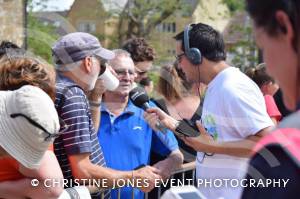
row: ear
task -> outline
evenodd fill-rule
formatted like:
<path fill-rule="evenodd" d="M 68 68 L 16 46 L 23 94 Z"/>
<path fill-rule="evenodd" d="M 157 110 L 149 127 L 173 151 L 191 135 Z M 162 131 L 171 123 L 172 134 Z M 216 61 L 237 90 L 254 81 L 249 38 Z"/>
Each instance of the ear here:
<path fill-rule="evenodd" d="M 280 10 L 281 11 L 277 11 L 275 15 L 277 21 L 280 26 L 282 34 L 284 35 L 286 39 L 287 39 L 291 42 L 293 41 L 294 35 L 294 31 L 292 25 L 288 16 L 286 13 Z"/>
<path fill-rule="evenodd" d="M 83 67 L 85 72 L 87 73 L 91 73 L 92 71 L 93 62 L 92 57 L 85 57 L 83 61 Z"/>

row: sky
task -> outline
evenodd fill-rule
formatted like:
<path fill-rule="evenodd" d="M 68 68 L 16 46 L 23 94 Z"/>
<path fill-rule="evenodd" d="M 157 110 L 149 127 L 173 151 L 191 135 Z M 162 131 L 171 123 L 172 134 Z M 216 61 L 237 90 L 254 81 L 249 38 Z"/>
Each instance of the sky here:
<path fill-rule="evenodd" d="M 74 0 L 48 0 L 46 6 L 46 10 L 49 11 L 59 11 L 68 10 L 72 4 L 73 4 Z M 34 6 L 34 11 L 38 11 L 41 10 L 41 7 L 37 6 Z M 39 2 L 42 0 L 33 0 L 33 3 Z"/>

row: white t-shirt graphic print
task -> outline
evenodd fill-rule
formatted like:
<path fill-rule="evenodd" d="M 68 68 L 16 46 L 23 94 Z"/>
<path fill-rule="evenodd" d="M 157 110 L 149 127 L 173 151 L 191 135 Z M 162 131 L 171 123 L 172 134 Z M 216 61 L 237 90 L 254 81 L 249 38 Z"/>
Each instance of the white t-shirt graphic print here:
<path fill-rule="evenodd" d="M 203 125 L 209 134 L 215 139 L 219 141 L 236 141 L 244 139 L 249 136 L 255 134 L 265 128 L 273 125 L 273 124 L 267 113 L 263 96 L 256 84 L 236 68 L 230 67 L 220 72 L 209 84 L 206 93 L 201 120 Z M 197 179 L 215 180 L 216 179 L 242 179 L 246 176 L 248 158 L 242 158 L 233 156 L 217 154 L 210 156 L 204 156 L 204 153 L 198 151 L 196 164 L 197 172 Z M 219 180 L 217 186 L 206 184 L 199 184 L 198 188 L 207 198 L 214 199 L 214 198 L 235 199 L 240 198 L 242 187 L 231 187 L 230 182 L 225 187 L 225 184 L 219 187 Z"/>

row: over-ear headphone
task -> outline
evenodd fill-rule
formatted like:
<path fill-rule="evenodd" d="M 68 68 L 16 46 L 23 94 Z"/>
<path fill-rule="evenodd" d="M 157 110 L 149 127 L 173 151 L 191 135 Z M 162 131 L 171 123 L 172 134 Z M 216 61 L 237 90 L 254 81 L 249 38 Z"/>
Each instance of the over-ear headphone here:
<path fill-rule="evenodd" d="M 189 32 L 192 27 L 191 24 L 190 24 L 186 26 L 184 32 L 184 47 L 186 56 L 191 63 L 195 65 L 201 64 L 202 60 L 202 56 L 200 50 L 196 48 L 190 48 L 189 39 Z"/>

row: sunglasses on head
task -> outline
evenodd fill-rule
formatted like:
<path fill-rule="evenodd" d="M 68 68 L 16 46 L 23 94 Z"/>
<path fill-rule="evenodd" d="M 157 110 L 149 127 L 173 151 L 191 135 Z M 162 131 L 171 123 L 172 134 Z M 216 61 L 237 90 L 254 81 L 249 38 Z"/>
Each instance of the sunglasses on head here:
<path fill-rule="evenodd" d="M 62 119 L 58 119 L 61 121 L 59 121 L 61 125 L 61 129 L 63 129 L 58 133 L 50 133 L 41 125 L 29 117 L 21 113 L 14 113 L 16 114 L 11 114 L 10 117 L 13 118 L 20 117 L 24 117 L 29 123 L 43 131 L 43 132 L 47 134 L 47 135 L 44 140 L 45 141 L 49 141 L 53 140 L 58 137 L 65 131 L 66 131 L 68 126 L 65 123 Z"/>

